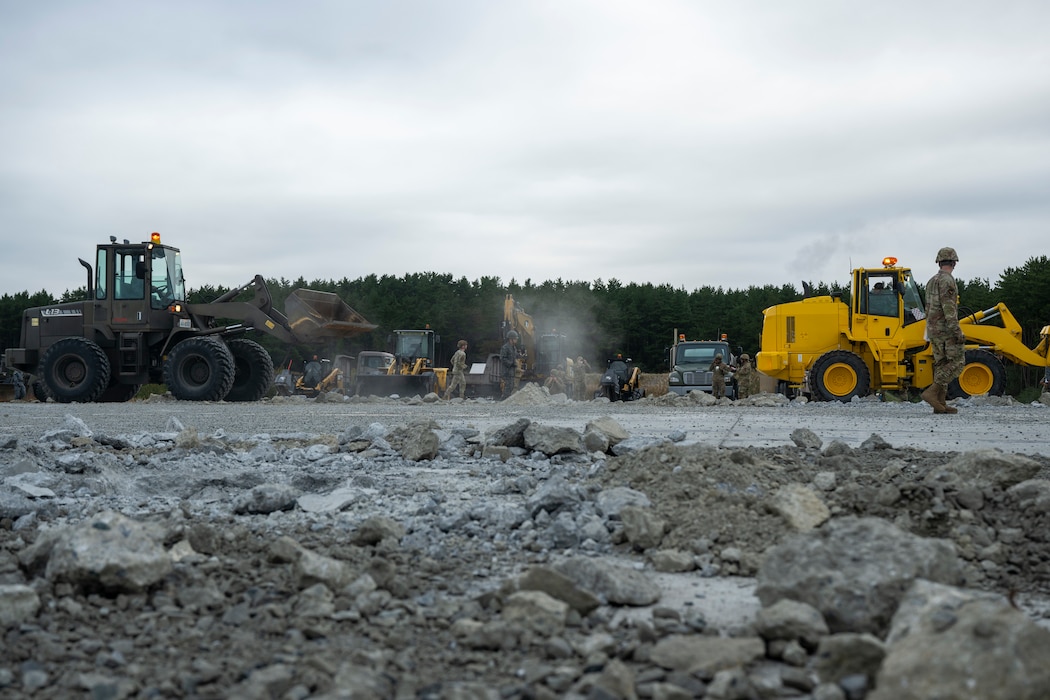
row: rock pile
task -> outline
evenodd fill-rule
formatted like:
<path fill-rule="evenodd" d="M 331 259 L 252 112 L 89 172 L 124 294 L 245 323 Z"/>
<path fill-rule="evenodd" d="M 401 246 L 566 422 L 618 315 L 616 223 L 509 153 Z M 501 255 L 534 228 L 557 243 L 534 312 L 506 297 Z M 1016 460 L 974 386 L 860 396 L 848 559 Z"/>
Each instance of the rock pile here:
<path fill-rule="evenodd" d="M 0 695 L 41 697 L 446 698 L 656 698 L 876 700 L 941 697 L 1050 698 L 1050 630 L 1030 603 L 1050 595 L 1050 485 L 1047 461 L 991 451 L 945 454 L 897 449 L 876 435 L 856 448 L 797 430 L 792 448 L 730 449 L 683 443 L 680 433 L 633 436 L 611 417 L 596 417 L 577 429 L 521 418 L 487 432 L 427 418 L 390 427 L 378 421 L 349 425 L 339 434 L 202 435 L 173 418 L 166 432 L 101 436 L 73 417 L 35 442 L 0 438 L 0 626 Z M 667 586 L 700 586 L 729 576 L 754 577 L 754 596 L 744 587 L 735 621 L 718 622 L 702 592 L 685 600 Z"/>

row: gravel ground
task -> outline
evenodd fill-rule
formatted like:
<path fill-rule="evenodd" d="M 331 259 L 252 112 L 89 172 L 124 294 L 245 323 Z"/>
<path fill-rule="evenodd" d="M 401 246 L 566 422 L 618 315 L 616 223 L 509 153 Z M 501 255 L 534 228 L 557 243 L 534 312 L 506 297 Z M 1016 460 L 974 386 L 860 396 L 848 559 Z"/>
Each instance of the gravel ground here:
<path fill-rule="evenodd" d="M 162 399 L 122 404 L 0 404 L 0 585 L 31 587 L 40 603 L 28 615 L 6 621 L 0 665 L 0 697 L 721 697 L 713 674 L 678 675 L 653 663 L 648 652 L 661 636 L 676 632 L 731 638 L 751 631 L 759 605 L 753 589 L 764 551 L 792 533 L 768 499 L 783 486 L 803 485 L 818 493 L 831 518 L 882 517 L 917 535 L 954 540 L 972 588 L 1009 595 L 1043 626 L 1050 583 L 1047 543 L 1023 532 L 1046 522 L 1019 521 L 999 489 L 988 488 L 960 504 L 923 480 L 963 452 L 992 448 L 1028 457 L 1036 479 L 1050 479 L 1050 423 L 1047 405 L 983 399 L 957 401 L 958 416 L 933 416 L 925 406 L 864 401 L 846 405 L 760 401 L 707 405 L 652 399 L 626 404 L 564 401 L 532 391 L 503 402 L 277 399 L 254 404 L 190 403 Z M 606 592 L 594 610 L 572 611 L 556 631 L 510 622 L 510 594 L 531 567 L 551 568 L 574 558 L 598 559 L 647 576 L 660 592 L 658 602 L 615 603 Z M 65 531 L 109 511 L 143 524 L 174 565 L 147 585 L 125 587 L 57 573 L 52 542 Z M 492 434 L 519 421 L 584 436 L 590 423 L 611 419 L 631 437 L 619 446 L 552 454 L 515 445 L 481 455 Z M 648 546 L 626 529 L 613 494 L 629 493 L 664 525 L 655 545 Z M 784 697 L 838 698 L 800 679 Z M 407 455 L 420 437 L 434 436 L 434 451 L 423 458 Z M 1012 539 L 983 545 L 974 518 L 990 533 L 1014 532 Z M 660 564 L 659 552 L 687 552 L 683 568 Z M 336 574 L 306 570 L 313 555 Z M 807 429 L 817 444 L 799 444 L 798 429 Z"/>

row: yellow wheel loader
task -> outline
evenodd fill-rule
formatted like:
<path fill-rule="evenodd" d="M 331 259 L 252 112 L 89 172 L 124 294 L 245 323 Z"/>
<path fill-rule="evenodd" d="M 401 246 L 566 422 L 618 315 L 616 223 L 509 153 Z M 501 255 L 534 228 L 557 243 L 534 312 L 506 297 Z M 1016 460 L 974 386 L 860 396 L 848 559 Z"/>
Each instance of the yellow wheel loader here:
<path fill-rule="evenodd" d="M 849 303 L 843 302 L 841 295 L 817 296 L 765 308 L 760 351 L 755 362 L 758 371 L 776 379 L 778 391 L 790 396 L 802 394 L 817 400 L 849 401 L 854 397 L 882 391 L 908 392 L 923 389 L 933 383 L 933 355 L 925 335 L 925 309 L 919 287 L 910 269 L 897 266 L 897 258 L 887 257 L 880 268 L 853 269 Z M 1005 361 L 1044 368 L 1049 361 L 1024 345 L 1021 339 L 1021 326 L 1003 303 L 959 318 L 966 340 L 965 365 L 960 377 L 947 388 L 949 397 L 964 397 L 983 394 L 1002 395 L 1006 387 Z"/>
<path fill-rule="evenodd" d="M 355 383 L 356 394 L 361 395 L 389 396 L 395 394 L 400 396 L 425 395 L 432 392 L 440 394 L 445 391 L 448 368 L 435 367 L 436 344 L 440 343 L 440 337 L 432 330 L 428 328 L 420 330 L 395 330 L 389 338 L 393 359 L 386 366 L 385 371 L 367 375 L 359 371 Z"/>
<path fill-rule="evenodd" d="M 256 401 L 267 393 L 274 379 L 274 366 L 268 352 L 258 342 L 242 336 L 252 331 L 266 332 L 285 342 L 303 344 L 368 332 L 376 328 L 334 294 L 307 289 L 295 289 L 285 301 L 285 314 L 276 309 L 261 275 L 209 303 L 187 303 L 180 250 L 161 243 L 160 233 L 151 233 L 150 240 L 136 243 L 110 236 L 110 243 L 97 245 L 95 264 L 79 261 L 87 271 L 88 300 L 25 309 L 21 320 L 21 347 L 5 349 L 4 364 L 35 375 L 45 395 L 58 402 L 130 401 L 143 383 L 163 383 L 177 400 Z M 249 290 L 254 293 L 251 301 L 236 301 Z"/>

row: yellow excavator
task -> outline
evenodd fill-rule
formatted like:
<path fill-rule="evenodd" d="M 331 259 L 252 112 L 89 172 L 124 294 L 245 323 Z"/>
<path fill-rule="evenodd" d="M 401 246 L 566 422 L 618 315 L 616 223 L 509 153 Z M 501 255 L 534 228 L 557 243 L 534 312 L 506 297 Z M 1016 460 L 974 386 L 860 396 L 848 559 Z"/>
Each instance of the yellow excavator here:
<path fill-rule="evenodd" d="M 512 330 L 519 334 L 519 364 L 522 382 L 535 381 L 542 382 L 550 375 L 550 371 L 568 358 L 567 345 L 567 337 L 554 330 L 548 333 L 538 334 L 532 317 L 524 311 L 511 294 L 505 296 L 503 316 L 500 327 L 501 339 L 505 341 L 508 332 Z"/>
<path fill-rule="evenodd" d="M 854 397 L 885 390 L 901 392 L 923 389 L 933 383 L 933 355 L 925 335 L 926 317 L 923 299 L 910 268 L 897 266 L 897 257 L 886 257 L 881 267 L 853 269 L 849 304 L 843 302 L 841 295 L 817 296 L 765 308 L 761 344 L 756 361 L 757 370 L 777 380 L 779 392 L 789 395 L 804 394 L 815 399 L 848 402 Z M 959 378 L 948 387 L 948 396 L 954 398 L 985 394 L 1001 396 L 1007 387 L 1004 361 L 1045 368 L 1049 360 L 1023 344 L 1021 326 L 1003 302 L 985 310 L 965 313 L 960 308 L 960 325 L 966 338 L 965 365 Z"/>

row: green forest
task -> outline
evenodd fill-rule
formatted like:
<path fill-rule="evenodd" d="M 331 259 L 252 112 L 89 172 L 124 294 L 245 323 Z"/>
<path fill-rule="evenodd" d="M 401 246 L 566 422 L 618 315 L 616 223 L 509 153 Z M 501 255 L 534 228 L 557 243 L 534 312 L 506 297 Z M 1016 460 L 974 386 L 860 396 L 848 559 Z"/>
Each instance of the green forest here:
<path fill-rule="evenodd" d="M 448 274 L 425 272 L 395 277 L 370 275 L 352 280 L 266 280 L 277 309 L 293 289 L 306 288 L 335 293 L 379 328 L 371 333 L 322 347 L 287 347 L 263 333 L 255 338 L 268 349 L 276 364 L 300 368 L 302 360 L 315 353 L 327 358 L 368 349 L 387 349 L 387 334 L 394 329 L 431 327 L 441 336 L 438 359 L 446 364 L 460 338 L 470 342 L 469 359 L 475 362 L 500 349 L 499 329 L 505 295 L 510 293 L 534 322 L 539 333 L 554 331 L 566 335 L 574 353 L 583 354 L 596 368 L 617 352 L 631 358 L 647 373 L 667 370 L 667 351 L 676 330 L 691 339 L 711 339 L 726 334 L 731 344 L 752 355 L 758 351 L 764 309 L 772 305 L 802 298 L 802 291 L 791 285 L 727 289 L 703 285 L 691 291 L 668 285 L 622 283 L 618 280 L 521 282 L 485 277 L 473 281 Z M 1038 341 L 1039 330 L 1050 321 L 1050 257 L 1031 257 L 1022 267 L 1006 269 L 994 284 L 980 278 L 958 282 L 961 306 L 977 311 L 1004 301 L 1023 327 L 1025 343 L 1031 347 Z M 6 294 L 0 297 L 0 343 L 4 347 L 17 347 L 21 315 L 25 308 L 87 298 L 82 287 L 55 297 L 47 292 Z M 190 303 L 211 301 L 229 289 L 221 286 L 203 286 L 188 293 Z M 1010 393 L 1039 380 L 1035 372 L 1012 373 Z M 815 294 L 841 293 L 847 298 L 849 290 L 837 284 L 811 283 Z"/>

